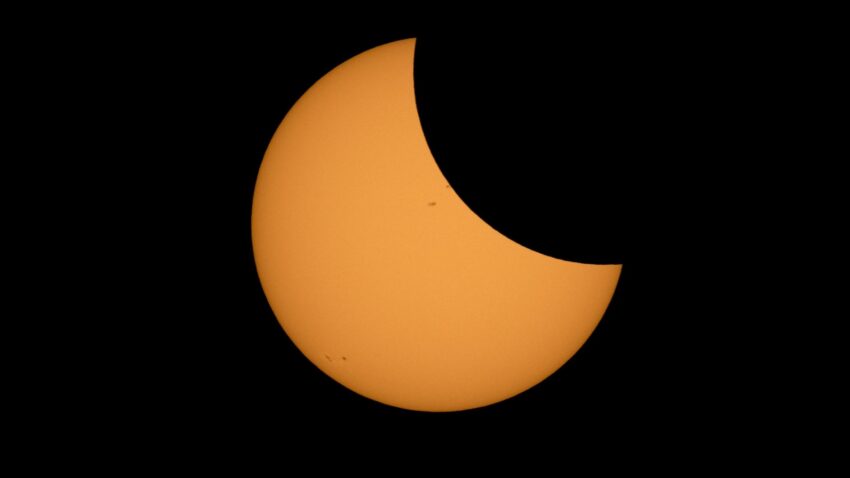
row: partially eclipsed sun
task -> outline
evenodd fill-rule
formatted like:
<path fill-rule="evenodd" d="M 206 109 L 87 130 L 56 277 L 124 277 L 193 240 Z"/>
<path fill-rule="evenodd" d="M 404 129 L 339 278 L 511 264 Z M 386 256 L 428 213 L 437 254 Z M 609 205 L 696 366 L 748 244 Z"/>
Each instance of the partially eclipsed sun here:
<path fill-rule="evenodd" d="M 601 319 L 617 285 L 621 265 L 583 265 L 546 256 L 519 245 L 492 229 L 466 206 L 449 185 L 431 155 L 418 120 L 413 87 L 414 39 L 377 47 L 347 61 L 320 79 L 292 108 L 273 137 L 260 168 L 254 196 L 252 222 L 254 253 L 262 286 L 279 323 L 303 354 L 330 377 L 357 393 L 391 406 L 424 411 L 448 411 L 482 407 L 524 392 L 557 370 L 581 347 Z"/>

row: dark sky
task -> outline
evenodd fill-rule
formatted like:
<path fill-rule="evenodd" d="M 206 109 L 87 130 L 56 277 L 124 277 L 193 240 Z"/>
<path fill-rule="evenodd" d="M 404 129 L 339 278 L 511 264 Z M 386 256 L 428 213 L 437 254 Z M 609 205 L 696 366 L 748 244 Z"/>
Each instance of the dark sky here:
<path fill-rule="evenodd" d="M 274 28 L 263 22 L 217 19 L 211 22 L 157 19 L 67 30 L 32 54 L 18 54 L 25 65 L 13 78 L 27 107 L 23 118 L 55 131 L 49 144 L 23 138 L 59 159 L 54 182 L 69 174 L 87 178 L 57 205 L 54 229 L 70 236 L 66 249 L 53 251 L 68 282 L 80 284 L 66 301 L 85 314 L 74 325 L 64 321 L 53 335 L 69 359 L 44 365 L 57 389 L 74 390 L 70 409 L 114 418 L 113 427 L 177 427 L 196 435 L 214 430 L 283 429 L 297 422 L 323 421 L 333 430 L 351 425 L 452 430 L 486 427 L 518 430 L 528 426 L 584 430 L 659 429 L 682 434 L 727 427 L 739 413 L 761 421 L 762 383 L 773 380 L 771 368 L 749 358 L 765 327 L 763 276 L 770 274 L 756 229 L 772 222 L 774 212 L 742 199 L 764 172 L 743 135 L 760 135 L 753 120 L 771 105 L 758 96 L 771 51 L 728 28 L 724 36 L 698 22 L 669 28 L 568 28 L 554 21 L 540 27 L 508 28 L 494 23 L 478 35 L 438 28 L 396 27 L 305 30 Z M 311 84 L 334 66 L 369 47 L 416 35 L 423 49 L 416 59 L 417 98 L 430 147 L 458 193 L 493 225 L 527 246 L 571 260 L 625 263 L 620 284 L 604 320 L 581 351 L 551 378 L 512 400 L 470 412 L 436 415 L 395 410 L 356 395 L 322 374 L 301 355 L 279 327 L 260 289 L 250 247 L 250 208 L 254 180 L 267 143 L 288 109 Z M 614 192 L 605 201 L 578 208 L 601 187 Z M 528 144 L 537 153 L 531 158 L 508 154 Z M 567 229 L 565 217 L 585 225 L 583 235 Z M 60 339 L 63 333 L 83 337 L 72 345 Z M 459 158 L 494 157 L 498 162 L 463 161 Z"/>

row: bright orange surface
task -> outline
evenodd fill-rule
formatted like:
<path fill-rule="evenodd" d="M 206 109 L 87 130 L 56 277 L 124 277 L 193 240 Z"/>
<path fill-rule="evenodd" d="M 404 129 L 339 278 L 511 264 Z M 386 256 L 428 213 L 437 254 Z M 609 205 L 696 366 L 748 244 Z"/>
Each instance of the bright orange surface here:
<path fill-rule="evenodd" d="M 582 265 L 552 258 L 522 247 L 495 231 L 469 210 L 449 186 L 430 153 L 418 119 L 413 88 L 414 39 L 374 48 L 340 65 L 315 84 L 291 109 L 272 139 L 259 172 L 253 205 L 252 228 L 255 256 L 261 282 L 274 313 L 293 342 L 321 370 L 351 390 L 384 403 L 414 410 L 445 411 L 480 407 L 511 397 L 537 384 L 558 369 L 581 347 L 601 318 L 617 284 L 621 265 Z"/>

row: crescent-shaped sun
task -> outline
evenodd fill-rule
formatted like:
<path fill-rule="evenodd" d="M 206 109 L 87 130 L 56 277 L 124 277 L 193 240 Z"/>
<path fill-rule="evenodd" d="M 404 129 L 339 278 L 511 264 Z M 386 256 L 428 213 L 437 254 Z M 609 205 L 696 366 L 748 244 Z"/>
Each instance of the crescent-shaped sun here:
<path fill-rule="evenodd" d="M 253 247 L 260 280 L 273 312 L 290 338 L 311 362 L 339 383 L 362 395 L 392 406 L 424 411 L 449 411 L 480 407 L 509 398 L 537 384 L 562 366 L 585 342 L 602 317 L 616 286 L 622 266 L 572 263 L 539 254 L 504 237 L 475 215 L 451 188 L 430 153 L 419 122 L 413 88 L 414 39 L 383 45 L 354 57 L 323 77 L 292 107 L 272 139 L 262 163 L 255 188 L 252 216 Z"/>

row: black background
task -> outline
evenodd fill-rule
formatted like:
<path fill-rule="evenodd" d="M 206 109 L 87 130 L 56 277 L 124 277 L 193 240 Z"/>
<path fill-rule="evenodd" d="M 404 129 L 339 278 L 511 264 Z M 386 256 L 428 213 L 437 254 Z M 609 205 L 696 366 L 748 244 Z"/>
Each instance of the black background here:
<path fill-rule="evenodd" d="M 770 189 L 744 201 L 752 185 L 773 173 L 751 152 L 767 134 L 755 125 L 772 111 L 761 71 L 774 50 L 729 24 L 720 29 L 690 17 L 674 24 L 592 18 L 575 22 L 461 23 L 460 28 L 410 26 L 403 22 L 367 27 L 281 26 L 279 21 L 231 18 L 221 11 L 214 19 L 159 17 L 71 29 L 25 60 L 34 67 L 19 74 L 21 82 L 36 86 L 29 117 L 69 125 L 54 134 L 59 184 L 63 175 L 85 176 L 54 209 L 56 234 L 68 236 L 66 248 L 52 252 L 75 287 L 66 300 L 82 317 L 53 329 L 66 359 L 47 363 L 52 387 L 73 398 L 65 411 L 76 417 L 98 417 L 120 432 L 139 427 L 203 437 L 230 431 L 272 433 L 313 422 L 333 443 L 350 424 L 403 433 L 424 429 L 446 433 L 492 430 L 493 436 L 518 436 L 515 430 L 586 431 L 615 435 L 653 431 L 671 438 L 767 426 L 761 405 L 776 364 L 761 354 L 768 322 L 759 278 L 770 275 L 756 230 L 768 226 L 782 201 Z M 481 409 L 448 414 L 417 413 L 388 407 L 354 394 L 325 376 L 302 356 L 278 325 L 261 291 L 251 252 L 250 215 L 254 181 L 268 141 L 292 104 L 326 71 L 370 47 L 417 36 L 415 78 L 422 125 L 437 162 L 468 206 L 510 238 L 549 255 L 583 262 L 624 264 L 623 275 L 605 317 L 583 348 L 554 376 L 515 398 Z M 69 345 L 62 334 L 82 337 Z"/>

